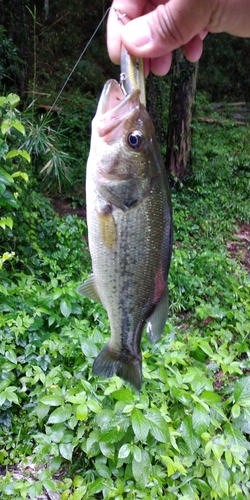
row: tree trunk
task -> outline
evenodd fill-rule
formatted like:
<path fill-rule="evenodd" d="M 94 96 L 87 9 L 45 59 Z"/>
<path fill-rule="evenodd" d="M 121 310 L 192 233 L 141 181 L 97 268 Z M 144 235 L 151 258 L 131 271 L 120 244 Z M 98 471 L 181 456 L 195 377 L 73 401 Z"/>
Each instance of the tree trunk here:
<path fill-rule="evenodd" d="M 45 21 L 47 21 L 49 17 L 49 0 L 44 0 L 44 15 Z"/>
<path fill-rule="evenodd" d="M 161 147 L 165 146 L 166 134 L 167 129 L 164 126 L 166 122 L 166 117 L 164 117 L 164 112 L 166 108 L 162 101 L 162 96 L 166 97 L 165 96 L 164 82 L 163 79 L 156 76 L 153 74 L 151 72 L 146 80 L 146 106 L 150 116 L 154 125 L 156 137 L 159 145 Z"/>
<path fill-rule="evenodd" d="M 181 180 L 187 175 L 190 157 L 191 145 L 191 125 L 194 103 L 197 77 L 198 65 L 197 63 L 194 64 L 187 61 L 182 51 L 179 49 L 174 53 L 173 64 L 173 71 L 170 96 L 169 115 L 169 120 L 167 138 L 167 145 L 166 164 L 167 168 L 175 177 Z"/>

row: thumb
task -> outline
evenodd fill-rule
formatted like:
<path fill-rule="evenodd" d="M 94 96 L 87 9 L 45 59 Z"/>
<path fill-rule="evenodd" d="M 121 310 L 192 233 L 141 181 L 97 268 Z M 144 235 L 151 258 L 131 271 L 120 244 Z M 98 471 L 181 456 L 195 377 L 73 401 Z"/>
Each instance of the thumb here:
<path fill-rule="evenodd" d="M 198 0 L 169 0 L 165 5 L 161 4 L 151 12 L 145 15 L 135 19 L 128 23 L 122 30 L 122 41 L 128 51 L 132 54 L 141 57 L 147 57 L 151 58 L 163 56 L 175 49 L 186 45 L 194 39 L 198 43 L 202 44 L 201 39 L 196 36 L 209 24 L 211 13 L 211 8 L 212 1 L 206 2 Z"/>

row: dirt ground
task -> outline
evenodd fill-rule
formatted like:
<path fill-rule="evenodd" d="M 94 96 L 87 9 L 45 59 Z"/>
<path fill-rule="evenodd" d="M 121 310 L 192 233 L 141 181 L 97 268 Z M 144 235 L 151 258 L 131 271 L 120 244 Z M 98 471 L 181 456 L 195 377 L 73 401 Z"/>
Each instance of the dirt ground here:
<path fill-rule="evenodd" d="M 228 243 L 227 247 L 230 255 L 234 258 L 240 261 L 243 266 L 247 269 L 250 275 L 250 225 L 244 223 L 239 229 L 233 236 L 233 240 Z"/>
<path fill-rule="evenodd" d="M 58 213 L 60 217 L 66 216 L 67 214 L 76 215 L 81 218 L 86 219 L 86 209 L 82 206 L 78 206 L 74 209 L 69 199 L 62 199 L 55 197 L 50 199 L 50 201 L 56 213 Z"/>

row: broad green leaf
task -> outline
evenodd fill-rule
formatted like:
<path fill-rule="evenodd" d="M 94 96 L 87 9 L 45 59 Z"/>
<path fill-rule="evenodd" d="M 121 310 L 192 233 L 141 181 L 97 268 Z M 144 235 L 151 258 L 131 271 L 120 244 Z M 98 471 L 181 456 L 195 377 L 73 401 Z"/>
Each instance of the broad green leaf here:
<path fill-rule="evenodd" d="M 6 351 L 5 355 L 6 359 L 7 359 L 12 363 L 17 364 L 17 358 L 15 353 L 12 349 L 8 349 L 10 350 Z"/>
<path fill-rule="evenodd" d="M 217 483 L 218 479 L 220 471 L 218 467 L 218 465 L 217 461 L 213 461 L 211 468 L 211 471 L 214 478 Z"/>
<path fill-rule="evenodd" d="M 0 96 L 0 107 L 1 107 L 7 103 L 8 101 L 7 97 L 3 96 Z"/>
<path fill-rule="evenodd" d="M 200 445 L 200 439 L 195 434 L 192 423 L 192 420 L 190 416 L 189 416 L 185 418 L 181 424 L 179 429 L 183 439 L 187 445 L 192 455 L 199 447 Z"/>
<path fill-rule="evenodd" d="M 241 410 L 241 408 L 239 404 L 237 403 L 235 403 L 232 407 L 232 417 L 235 419 L 240 416 Z"/>
<path fill-rule="evenodd" d="M 77 488 L 81 486 L 83 484 L 84 480 L 82 476 L 78 475 L 76 475 L 73 480 L 73 483 L 74 487 L 78 487 Z"/>
<path fill-rule="evenodd" d="M 72 309 L 71 305 L 68 300 L 62 299 L 60 305 L 60 309 L 63 316 L 67 318 L 69 317 L 72 311 Z"/>
<path fill-rule="evenodd" d="M 11 259 L 15 256 L 15 253 L 13 252 L 9 253 L 11 252 L 6 252 L 1 255 L 0 253 L 0 268 L 1 270 L 4 263 L 5 262 Z M 2 370 L 4 370 L 3 365 L 2 366 Z M 4 288 L 1 288 L 1 292 L 3 289 Z M 8 292 L 7 294 L 3 293 L 6 295 L 8 295 Z M 8 366 L 6 364 L 6 363 L 4 365 Z M 6 372 L 6 367 L 5 370 Z"/>
<path fill-rule="evenodd" d="M 3 392 L 10 384 L 10 380 L 3 380 L 0 384 L 0 392 Z"/>
<path fill-rule="evenodd" d="M 9 372 L 16 369 L 16 365 L 8 361 L 7 361 L 3 363 L 1 367 L 3 373 L 4 372 Z"/>
<path fill-rule="evenodd" d="M 13 149 L 9 151 L 6 156 L 6 159 L 9 159 L 18 156 L 20 156 L 27 160 L 29 163 L 31 160 L 29 153 L 27 151 L 23 150 L 22 150 Z"/>
<path fill-rule="evenodd" d="M 64 401 L 64 399 L 62 396 L 56 395 L 49 395 L 42 397 L 39 401 L 45 405 L 54 406 L 59 406 L 63 405 Z"/>
<path fill-rule="evenodd" d="M 0 158 L 3 158 L 8 151 L 8 145 L 4 140 L 0 139 Z"/>
<path fill-rule="evenodd" d="M 134 459 L 133 458 L 132 465 L 132 471 L 136 482 L 141 486 L 145 487 L 146 483 L 147 484 L 151 474 L 151 465 L 150 458 L 147 451 L 143 449 L 141 451 L 141 462 L 139 462 Z"/>
<path fill-rule="evenodd" d="M 126 388 L 123 388 L 113 392 L 112 395 L 114 398 L 115 399 L 119 401 L 122 401 L 127 404 L 133 405 L 134 401 L 134 396 L 131 390 Z"/>
<path fill-rule="evenodd" d="M 184 468 L 179 459 L 177 456 L 174 456 L 174 461 L 171 457 L 167 456 L 161 456 L 162 460 L 167 464 L 167 469 L 168 475 L 169 477 L 175 473 L 177 471 L 184 475 L 188 474 L 187 473 L 186 469 Z"/>
<path fill-rule="evenodd" d="M 10 128 L 10 121 L 8 120 L 3 120 L 1 126 L 1 131 L 4 136 L 9 130 Z"/>
<path fill-rule="evenodd" d="M 204 407 L 200 404 L 197 404 L 193 412 L 192 419 L 192 423 L 194 431 L 200 436 L 200 435 L 208 429 L 210 422 L 210 418 L 208 413 Z"/>
<path fill-rule="evenodd" d="M 236 382 L 234 390 L 234 394 L 235 402 L 244 406 L 245 404 L 250 407 L 250 376 L 248 376 L 240 379 Z"/>
<path fill-rule="evenodd" d="M 6 190 L 2 196 L 0 198 L 0 205 L 4 207 L 8 207 L 19 208 L 19 203 L 18 203 L 16 198 L 10 191 Z"/>
<path fill-rule="evenodd" d="M 13 219 L 10 217 L 4 217 L 6 218 L 1 218 L 0 221 L 0 227 L 4 229 L 6 228 L 6 226 L 10 228 L 11 230 L 13 227 Z"/>
<path fill-rule="evenodd" d="M 5 288 L 6 287 L 0 284 L 0 293 L 1 293 L 6 296 L 7 296 L 9 295 L 8 290 Z M 10 259 L 11 258 L 14 256 L 10 254 L 11 255 Z"/>
<path fill-rule="evenodd" d="M 118 458 L 122 459 L 128 457 L 131 451 L 131 445 L 127 443 L 123 445 L 122 445 L 120 449 L 119 450 L 118 454 Z"/>
<path fill-rule="evenodd" d="M 210 356 L 214 355 L 213 354 L 213 351 L 210 345 L 205 340 L 201 340 L 199 343 L 199 347 L 207 354 Z"/>
<path fill-rule="evenodd" d="M 0 184 L 10 185 L 14 183 L 12 176 L 7 172 L 4 168 L 0 167 Z"/>
<path fill-rule="evenodd" d="M 88 414 L 88 409 L 86 404 L 80 404 L 82 405 L 78 405 L 76 409 L 76 418 L 81 421 L 85 420 L 87 418 Z"/>
<path fill-rule="evenodd" d="M 52 442 L 59 443 L 60 443 L 64 436 L 66 429 L 66 425 L 63 423 L 59 424 L 55 424 L 51 427 L 49 436 L 50 436 Z"/>
<path fill-rule="evenodd" d="M 89 456 L 94 456 L 98 454 L 99 452 L 99 446 L 98 442 L 99 440 L 99 435 L 98 431 L 92 431 L 87 439 L 86 444 L 86 451 Z"/>
<path fill-rule="evenodd" d="M 62 457 L 68 460 L 72 460 L 72 455 L 74 447 L 75 446 L 70 443 L 65 443 L 67 444 L 61 443 L 59 445 L 59 450 Z"/>
<path fill-rule="evenodd" d="M 0 406 L 1 406 L 5 403 L 6 399 L 6 397 L 5 392 L 1 392 L 3 393 L 0 393 Z"/>
<path fill-rule="evenodd" d="M 249 434 L 250 434 L 250 409 L 246 408 L 245 408 L 241 410 L 241 412 L 240 416 L 233 421 L 234 425 L 244 433 Z"/>
<path fill-rule="evenodd" d="M 20 101 L 20 97 L 16 94 L 14 93 L 9 93 L 7 97 L 6 98 L 6 102 L 8 102 L 12 107 L 16 107 Z"/>
<path fill-rule="evenodd" d="M 94 495 L 102 491 L 103 487 L 103 478 L 98 478 L 98 479 L 88 485 L 88 496 Z"/>
<path fill-rule="evenodd" d="M 48 414 L 50 410 L 50 407 L 42 404 L 38 404 L 36 407 L 35 412 L 40 419 L 44 419 Z"/>
<path fill-rule="evenodd" d="M 134 445 L 133 448 L 133 453 L 132 451 L 134 459 L 135 460 L 140 463 L 141 461 L 141 449 L 136 445 Z"/>
<path fill-rule="evenodd" d="M 198 491 L 201 491 L 204 495 L 203 499 L 210 499 L 211 497 L 211 488 L 209 484 L 202 479 L 198 478 L 194 478 L 193 481 L 192 481 L 195 486 L 197 486 Z"/>
<path fill-rule="evenodd" d="M 136 408 L 134 408 L 131 414 L 131 417 L 133 430 L 137 438 L 141 441 L 145 441 L 147 437 L 150 428 L 150 424 L 147 419 L 143 414 L 141 411 Z"/>
<path fill-rule="evenodd" d="M 10 126 L 14 128 L 18 131 L 23 135 L 25 135 L 25 129 L 22 123 L 18 120 L 12 120 L 10 124 Z"/>
<path fill-rule="evenodd" d="M 87 400 L 86 403 L 88 408 L 95 413 L 100 413 L 101 409 L 102 409 L 100 405 L 97 401 L 93 400 Z"/>
<path fill-rule="evenodd" d="M 104 409 L 106 410 L 103 410 L 95 417 L 97 425 L 102 429 L 105 430 L 112 428 L 113 428 L 113 424 L 115 416 L 115 412 L 114 411 L 109 409 Z"/>
<path fill-rule="evenodd" d="M 221 400 L 220 396 L 216 393 L 211 391 L 204 391 L 201 396 L 201 399 L 205 401 L 208 405 L 212 406 L 218 404 L 220 404 Z"/>
<path fill-rule="evenodd" d="M 72 415 L 68 421 L 67 424 L 68 425 L 70 429 L 74 429 L 77 426 L 78 422 L 78 421 L 75 415 Z"/>
<path fill-rule="evenodd" d="M 231 454 L 230 450 L 226 450 L 225 453 L 225 457 L 227 464 L 229 467 L 230 469 L 232 465 L 232 452 Z"/>
<path fill-rule="evenodd" d="M 170 435 L 168 425 L 166 421 L 159 411 L 153 410 L 148 410 L 147 414 L 147 418 L 150 423 L 150 431 L 154 438 L 158 441 L 164 443 L 166 443 L 170 441 Z"/>
<path fill-rule="evenodd" d="M 122 412 L 126 414 L 131 414 L 134 408 L 134 404 L 129 404 L 127 405 L 123 408 Z"/>
<path fill-rule="evenodd" d="M 56 492 L 58 491 L 58 487 L 52 480 L 48 478 L 48 479 L 43 480 L 42 483 L 44 487 L 47 491 Z"/>
<path fill-rule="evenodd" d="M 18 171 L 12 174 L 12 176 L 13 179 L 20 177 L 26 182 L 28 182 L 29 178 L 27 173 L 25 172 Z"/>
<path fill-rule="evenodd" d="M 57 286 L 54 290 L 54 291 L 52 295 L 52 299 L 53 301 L 60 297 L 63 293 L 63 289 L 58 287 Z"/>
<path fill-rule="evenodd" d="M 53 424 L 60 423 L 64 422 L 69 419 L 72 413 L 72 409 L 64 406 L 62 407 L 60 407 L 53 411 L 50 415 L 48 421 L 49 424 Z"/>
<path fill-rule="evenodd" d="M 90 357 L 95 358 L 99 354 L 99 350 L 93 340 L 91 338 L 87 340 L 81 340 L 81 347 L 82 351 L 86 357 Z"/>
<path fill-rule="evenodd" d="M 227 497 L 229 492 L 228 481 L 226 479 L 221 476 L 219 479 L 219 483 L 223 492 L 224 492 Z"/>
<path fill-rule="evenodd" d="M 115 447 L 113 444 L 106 442 L 100 442 L 99 444 L 102 454 L 108 458 L 112 459 L 113 461 L 115 452 Z"/>
<path fill-rule="evenodd" d="M 225 434 L 231 437 L 231 445 L 234 445 L 238 446 L 243 447 L 248 450 L 250 450 L 250 444 L 240 430 L 233 425 L 229 423 L 228 422 L 225 426 Z"/>
<path fill-rule="evenodd" d="M 115 427 L 108 430 L 102 431 L 100 433 L 100 439 L 99 437 L 100 442 L 104 442 L 113 443 L 119 442 L 124 436 L 126 432 L 125 429 L 123 429 L 118 426 Z"/>
<path fill-rule="evenodd" d="M 97 471 L 100 476 L 106 479 L 109 479 L 110 477 L 110 471 L 108 467 L 104 464 L 101 462 L 96 462 L 95 465 L 95 467 Z"/>
<path fill-rule="evenodd" d="M 10 131 L 11 128 L 15 128 L 18 131 L 23 135 L 25 134 L 25 129 L 22 123 L 18 120 L 14 118 L 15 119 L 9 119 L 9 118 L 3 120 L 1 126 L 1 131 L 3 135 Z"/>
<path fill-rule="evenodd" d="M 12 389 L 12 388 L 11 386 L 4 391 L 7 400 L 16 404 L 19 404 L 18 396 L 17 395 Z M 16 386 L 15 388 L 13 388 L 15 391 L 16 390 Z"/>
<path fill-rule="evenodd" d="M 85 498 L 86 498 L 87 487 L 86 485 L 82 485 L 84 486 L 77 487 L 72 495 L 70 495 L 70 500 L 81 500 Z"/>
<path fill-rule="evenodd" d="M 77 404 L 81 405 L 81 404 L 85 403 L 86 399 L 86 393 L 85 391 L 81 391 L 76 394 L 71 395 L 67 397 L 67 402 L 74 403 L 72 404 Z"/>
<path fill-rule="evenodd" d="M 37 495 L 41 496 L 43 490 L 43 486 L 41 482 L 39 480 L 38 482 L 31 484 L 32 485 L 28 487 L 28 494 L 31 500 L 33 500 L 39 496 Z"/>

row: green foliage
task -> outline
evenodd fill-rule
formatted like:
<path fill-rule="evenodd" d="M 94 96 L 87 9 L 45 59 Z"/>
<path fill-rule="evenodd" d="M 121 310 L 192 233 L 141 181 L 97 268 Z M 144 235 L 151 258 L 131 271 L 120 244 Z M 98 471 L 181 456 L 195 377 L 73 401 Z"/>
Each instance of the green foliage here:
<path fill-rule="evenodd" d="M 0 94 L 7 89 L 10 91 L 16 91 L 17 86 L 17 82 L 21 74 L 20 63 L 22 66 L 23 62 L 18 54 L 18 48 L 14 44 L 11 38 L 7 37 L 6 30 L 1 24 L 0 26 Z"/>
<path fill-rule="evenodd" d="M 35 103 L 32 103 L 31 110 L 31 117 L 28 112 L 24 113 L 23 118 L 26 126 L 27 134 L 23 147 L 27 149 L 32 158 L 33 176 L 40 180 L 42 177 L 41 190 L 49 193 L 54 192 L 61 192 L 71 184 L 71 170 L 68 164 L 69 160 L 69 155 L 61 149 L 62 139 L 59 132 L 52 128 L 51 117 L 45 116 L 39 116 L 34 113 L 34 109 Z"/>
<path fill-rule="evenodd" d="M 90 261 L 85 241 L 86 224 L 76 217 L 59 218 L 55 216 L 48 200 L 27 185 L 19 195 L 19 205 L 15 210 L 13 227 L 6 226 L 4 243 L 9 252 L 15 251 L 15 257 L 2 268 L 0 292 L 0 464 L 6 467 L 6 476 L 0 479 L 2 499 L 35 499 L 43 490 L 60 492 L 62 499 L 150 499 L 165 498 L 169 500 L 241 500 L 248 498 L 250 485 L 249 436 L 250 379 L 249 375 L 250 287 L 249 276 L 239 261 L 229 257 L 227 245 L 234 229 L 249 221 L 249 160 L 242 144 L 242 130 L 231 126 L 212 128 L 194 123 L 193 173 L 182 188 L 172 193 L 175 231 L 175 244 L 169 282 L 171 314 L 161 341 L 152 346 L 143 337 L 143 389 L 139 395 L 117 377 L 108 380 L 92 376 L 92 362 L 110 335 L 106 313 L 101 306 L 77 295 L 76 288 L 90 271 Z M 31 461 L 42 464 L 35 469 L 33 483 L 27 476 L 20 480 L 13 479 L 11 465 L 23 463 L 24 470 Z M 72 123 L 80 124 L 80 117 L 72 117 Z"/>
<path fill-rule="evenodd" d="M 19 202 L 18 198 L 21 192 L 20 179 L 28 182 L 28 177 L 26 173 L 19 170 L 19 164 L 17 160 L 24 159 L 29 162 L 30 157 L 26 150 L 20 149 L 11 149 L 13 130 L 25 134 L 23 125 L 18 118 L 18 113 L 15 106 L 20 102 L 18 96 L 14 94 L 10 94 L 6 97 L 0 97 L 0 112 L 1 120 L 0 143 L 0 205 L 1 209 L 0 218 L 0 229 L 7 232 L 8 227 L 11 231 L 13 227 L 13 211 L 19 207 Z M 14 252 L 5 251 L 0 256 L 0 271 L 5 262 L 14 256 Z"/>
<path fill-rule="evenodd" d="M 60 146 L 63 151 L 67 151 L 68 155 L 67 163 L 70 169 L 71 175 L 71 187 L 67 189 L 67 192 L 74 192 L 79 185 L 81 189 L 85 178 L 86 165 L 90 147 L 91 123 L 95 113 L 97 104 L 97 100 L 92 98 L 88 92 L 87 94 L 75 96 L 73 102 L 70 102 L 70 109 L 67 109 L 67 113 L 61 113 L 53 122 L 53 127 L 61 132 L 60 136 Z"/>
<path fill-rule="evenodd" d="M 245 100 L 250 103 L 249 88 L 249 76 L 250 70 L 248 56 L 250 44 L 250 40 L 246 38 L 233 37 L 225 33 L 219 34 L 209 34 L 204 43 L 204 50 L 199 64 L 198 83 L 198 89 L 207 93 L 213 101 L 217 101 L 222 100 L 226 101 L 231 100 Z"/>

